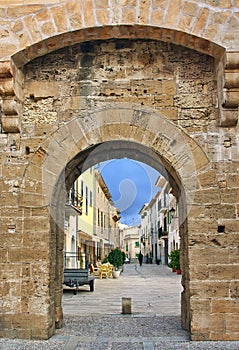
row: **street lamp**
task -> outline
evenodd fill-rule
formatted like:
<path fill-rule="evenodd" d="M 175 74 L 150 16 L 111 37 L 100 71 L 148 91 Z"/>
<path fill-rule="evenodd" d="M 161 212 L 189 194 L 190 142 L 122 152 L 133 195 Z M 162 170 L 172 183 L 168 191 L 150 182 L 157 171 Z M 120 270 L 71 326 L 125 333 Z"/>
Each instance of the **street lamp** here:
<path fill-rule="evenodd" d="M 176 211 L 173 207 L 169 210 L 170 212 L 170 214 L 173 219 Z"/>

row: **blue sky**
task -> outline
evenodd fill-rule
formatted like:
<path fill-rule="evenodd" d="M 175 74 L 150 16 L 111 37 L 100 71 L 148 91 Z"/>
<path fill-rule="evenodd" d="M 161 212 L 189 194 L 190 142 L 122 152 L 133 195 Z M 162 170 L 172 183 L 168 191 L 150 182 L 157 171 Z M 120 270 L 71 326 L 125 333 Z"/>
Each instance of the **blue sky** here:
<path fill-rule="evenodd" d="M 140 217 L 138 213 L 144 204 L 150 202 L 151 198 L 156 194 L 159 188 L 155 187 L 155 182 L 160 174 L 154 169 L 143 163 L 130 159 L 125 158 L 123 159 L 114 159 L 109 161 L 103 162 L 99 164 L 99 169 L 111 194 L 115 206 L 121 210 L 121 218 L 120 222 L 127 225 L 138 225 L 140 222 Z"/>

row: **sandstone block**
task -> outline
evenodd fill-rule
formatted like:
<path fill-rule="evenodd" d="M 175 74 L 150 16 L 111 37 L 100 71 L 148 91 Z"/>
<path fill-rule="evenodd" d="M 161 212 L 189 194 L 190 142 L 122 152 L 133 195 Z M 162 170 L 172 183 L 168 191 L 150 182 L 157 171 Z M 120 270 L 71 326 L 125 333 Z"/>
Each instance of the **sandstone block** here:
<path fill-rule="evenodd" d="M 239 296 L 239 283 L 238 279 L 235 281 L 231 281 L 230 286 L 230 298 L 234 298 L 238 300 Z"/>
<path fill-rule="evenodd" d="M 106 0 L 96 0 L 94 1 L 95 3 L 96 8 L 107 8 L 108 6 L 108 1 Z M 121 4 L 124 5 L 124 3 Z"/>
<path fill-rule="evenodd" d="M 190 282 L 190 291 L 192 298 L 196 300 L 199 299 L 221 298 L 228 298 L 229 296 L 229 282 L 219 281 L 213 281 L 215 282 L 208 280 L 210 281 L 200 281 Z"/>
<path fill-rule="evenodd" d="M 55 97 L 59 96 L 59 89 L 60 87 L 58 82 L 46 81 L 30 81 L 25 84 L 25 91 L 26 95 L 30 96 L 33 98 L 37 99 L 49 97 Z"/>
<path fill-rule="evenodd" d="M 210 339 L 213 341 L 229 341 L 238 340 L 239 338 L 239 332 L 230 332 L 230 331 L 227 333 L 217 332 L 213 332 L 213 330 L 210 334 Z"/>
<path fill-rule="evenodd" d="M 212 280 L 237 280 L 238 278 L 238 276 L 239 264 L 231 264 L 233 265 L 225 264 L 218 264 L 218 266 L 210 266 L 209 269 L 209 278 Z"/>
<path fill-rule="evenodd" d="M 213 264 L 211 265 L 218 264 L 227 264 L 229 260 L 229 253 L 227 248 L 222 248 L 218 246 L 214 247 L 212 246 L 208 247 L 206 246 L 203 248 L 191 247 L 189 254 L 189 260 L 190 264 L 196 264 L 200 263 L 205 264 Z M 217 256 L 217 260 L 215 260 L 215 256 Z"/>
<path fill-rule="evenodd" d="M 9 79 L 5 79 L 0 82 L 0 95 L 5 96 L 12 96 L 14 95 L 14 91 L 13 80 L 12 78 L 7 78 Z"/>
<path fill-rule="evenodd" d="M 56 27 L 57 25 L 58 32 L 62 32 L 67 31 L 68 26 L 67 21 L 67 20 L 65 12 L 65 7 L 63 6 L 59 6 L 56 8 L 52 7 L 51 10 L 50 10 L 53 16 Z"/>
<path fill-rule="evenodd" d="M 239 305 L 237 301 L 235 300 L 226 300 L 223 299 L 219 300 L 212 300 L 212 313 L 227 313 L 227 314 L 239 313 Z"/>
<path fill-rule="evenodd" d="M 211 311 L 211 305 L 209 300 L 205 299 L 198 299 L 194 298 L 196 299 L 192 299 L 191 303 L 191 307 L 192 311 L 196 312 L 198 314 L 209 314 Z"/>
<path fill-rule="evenodd" d="M 11 65 L 9 61 L 4 61 L 6 62 L 0 62 L 0 79 L 11 78 L 12 78 L 13 74 L 12 75 Z"/>

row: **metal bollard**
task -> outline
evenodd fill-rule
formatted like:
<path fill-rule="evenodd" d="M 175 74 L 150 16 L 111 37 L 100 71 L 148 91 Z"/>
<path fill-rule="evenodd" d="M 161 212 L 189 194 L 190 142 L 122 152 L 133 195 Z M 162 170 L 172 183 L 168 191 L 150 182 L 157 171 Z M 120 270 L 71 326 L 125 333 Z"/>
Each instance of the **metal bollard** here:
<path fill-rule="evenodd" d="M 131 314 L 131 298 L 122 297 L 122 314 Z"/>

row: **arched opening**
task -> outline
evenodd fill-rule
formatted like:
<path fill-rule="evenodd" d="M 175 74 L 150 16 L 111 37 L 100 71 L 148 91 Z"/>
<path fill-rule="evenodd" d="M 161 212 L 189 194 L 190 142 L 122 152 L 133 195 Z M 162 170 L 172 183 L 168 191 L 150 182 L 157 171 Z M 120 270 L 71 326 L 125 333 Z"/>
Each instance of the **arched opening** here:
<path fill-rule="evenodd" d="M 78 153 L 66 166 L 59 179 L 54 190 L 53 199 L 54 204 L 51 208 L 52 227 L 56 238 L 56 291 L 55 302 L 60 302 L 62 290 L 63 258 L 63 245 L 64 241 L 63 237 L 64 229 L 64 209 L 66 193 L 71 187 L 77 177 L 90 167 L 102 161 L 118 158 L 122 158 L 122 154 L 126 157 L 143 162 L 153 167 L 161 173 L 169 182 L 172 187 L 179 204 L 180 228 L 181 245 L 183 254 L 182 255 L 183 276 L 182 283 L 184 290 L 182 296 L 182 324 L 183 328 L 189 330 L 190 326 L 189 313 L 190 308 L 189 293 L 189 289 L 187 276 L 188 266 L 187 257 L 188 253 L 187 234 L 187 206 L 185 194 L 185 190 L 180 179 L 177 174 L 177 171 L 170 166 L 164 156 L 156 153 L 155 151 L 139 143 L 125 140 L 121 141 L 113 140 L 92 146 L 83 151 Z M 60 310 L 62 305 L 56 305 L 56 309 Z M 62 324 L 59 318 L 58 326 Z"/>
<path fill-rule="evenodd" d="M 51 54 L 31 62 L 25 68 L 25 94 L 23 126 L 31 131 L 37 140 L 37 147 L 32 146 L 30 139 L 25 142 L 29 163 L 24 174 L 24 180 L 30 187 L 32 182 L 41 180 L 39 203 L 49 208 L 50 228 L 47 238 L 51 252 L 48 263 L 50 280 L 49 295 L 45 296 L 50 306 L 47 316 L 51 319 L 50 334 L 54 332 L 54 321 L 57 327 L 62 326 L 61 296 L 62 292 L 64 229 L 64 209 L 65 197 L 76 178 L 85 170 L 96 163 L 104 160 L 126 156 L 146 163 L 158 170 L 170 183 L 179 203 L 183 280 L 184 292 L 182 296 L 182 322 L 184 328 L 190 329 L 192 317 L 190 293 L 188 233 L 191 229 L 191 241 L 193 246 L 194 235 L 199 228 L 199 224 L 194 228 L 194 214 L 198 205 L 202 205 L 200 216 L 204 215 L 204 198 L 199 194 L 207 190 L 208 184 L 204 179 L 212 169 L 205 148 L 203 137 L 193 138 L 199 132 L 203 132 L 209 126 L 217 124 L 216 113 L 212 104 L 216 89 L 215 78 L 215 62 L 211 57 L 158 41 L 118 41 L 113 39 L 106 42 L 100 41 L 81 44 Z M 29 208 L 30 195 L 23 190 L 20 197 L 20 206 Z M 134 66 L 132 56 L 137 51 L 138 67 Z M 131 70 L 131 80 L 123 68 L 129 65 Z M 207 77 L 207 83 L 201 81 L 203 72 Z M 191 67 L 191 70 L 185 67 L 184 58 Z M 115 82 L 114 75 L 119 74 L 121 78 Z M 192 101 L 187 100 L 190 87 Z M 196 78 L 190 75 L 196 69 Z M 155 71 L 159 78 L 154 81 Z M 49 218 L 45 212 L 45 219 L 49 222 Z M 195 210 L 191 216 L 191 207 Z M 194 332 L 198 331 L 196 324 Z"/>

